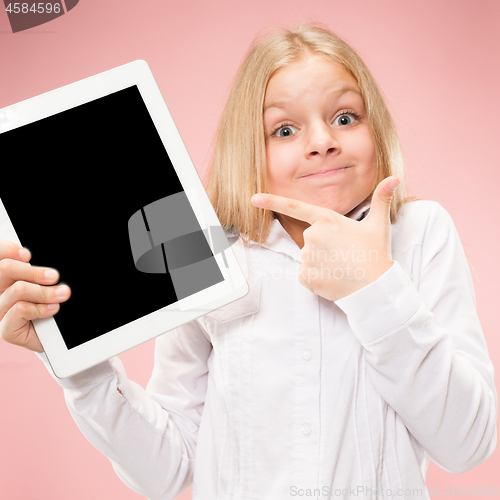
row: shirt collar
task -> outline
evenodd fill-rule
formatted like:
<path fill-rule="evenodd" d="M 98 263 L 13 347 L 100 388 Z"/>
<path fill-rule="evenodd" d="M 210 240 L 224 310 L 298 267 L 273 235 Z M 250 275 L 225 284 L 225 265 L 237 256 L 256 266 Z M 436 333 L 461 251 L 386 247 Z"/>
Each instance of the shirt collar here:
<path fill-rule="evenodd" d="M 351 218 L 351 219 L 360 221 L 364 219 L 368 214 L 371 206 L 371 200 L 366 200 L 360 204 L 347 214 L 344 216 Z"/>
<path fill-rule="evenodd" d="M 278 219 L 273 219 L 271 222 L 270 232 L 265 242 L 261 246 L 275 252 L 286 254 L 295 260 L 301 263 L 300 250 L 301 250 L 295 242 L 282 226 Z M 344 216 L 360 221 L 366 217 L 369 212 L 371 204 L 371 200 L 366 200 Z M 251 241 L 248 243 L 257 245 L 259 244 L 255 242 Z"/>

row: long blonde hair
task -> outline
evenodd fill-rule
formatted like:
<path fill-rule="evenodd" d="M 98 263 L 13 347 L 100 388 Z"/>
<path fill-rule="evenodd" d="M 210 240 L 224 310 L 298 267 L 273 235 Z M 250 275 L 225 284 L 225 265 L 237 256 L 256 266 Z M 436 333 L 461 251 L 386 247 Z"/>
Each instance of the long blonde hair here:
<path fill-rule="evenodd" d="M 268 192 L 266 171 L 267 167 L 263 115 L 263 106 L 268 82 L 277 70 L 308 55 L 320 55 L 340 64 L 351 73 L 358 84 L 363 98 L 376 149 L 378 176 L 377 184 L 384 178 L 395 174 L 402 181 L 395 193 L 391 207 L 391 223 L 396 220 L 399 208 L 410 199 L 405 196 L 404 183 L 405 174 L 402 154 L 394 123 L 375 81 L 363 61 L 349 45 L 323 26 L 303 25 L 292 31 L 284 30 L 255 40 L 238 72 L 219 124 L 211 167 L 206 182 L 208 195 L 222 225 L 238 229 L 244 238 L 263 243 L 268 235 L 272 218 L 270 211 L 254 207 L 249 200 L 256 192 Z"/>

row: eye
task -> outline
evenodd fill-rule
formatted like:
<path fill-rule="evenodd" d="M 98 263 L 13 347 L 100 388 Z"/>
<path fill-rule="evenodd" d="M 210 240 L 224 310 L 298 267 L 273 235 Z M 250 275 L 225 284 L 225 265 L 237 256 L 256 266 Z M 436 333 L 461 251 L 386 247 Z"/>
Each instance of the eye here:
<path fill-rule="evenodd" d="M 354 123 L 359 116 L 353 113 L 343 113 L 336 118 L 333 123 L 334 125 L 345 126 L 352 125 L 350 124 Z"/>
<path fill-rule="evenodd" d="M 287 125 L 282 125 L 273 131 L 272 136 L 283 138 L 285 137 L 289 137 L 293 135 L 298 131 L 297 128 L 293 127 L 292 125 L 286 124 Z"/>

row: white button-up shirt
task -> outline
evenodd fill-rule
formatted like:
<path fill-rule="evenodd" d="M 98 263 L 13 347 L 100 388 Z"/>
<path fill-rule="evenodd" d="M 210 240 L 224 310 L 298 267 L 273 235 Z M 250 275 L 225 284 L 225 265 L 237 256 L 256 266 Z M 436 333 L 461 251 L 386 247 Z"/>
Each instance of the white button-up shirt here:
<path fill-rule="evenodd" d="M 451 218 L 437 202 L 417 201 L 404 205 L 392 230 L 392 267 L 374 283 L 334 303 L 316 295 L 299 284 L 300 249 L 275 219 L 267 243 L 233 246 L 251 287 L 247 296 L 156 339 L 155 369 L 146 391 L 127 379 L 122 364 L 117 358 L 69 379 L 61 380 L 73 417 L 90 441 L 111 459 L 119 476 L 133 489 L 151 499 L 175 499 L 194 479 L 193 500 L 282 500 L 294 498 L 428 498 L 424 475 L 430 458 L 448 471 L 462 473 L 483 461 L 493 452 L 496 442 L 497 397 L 493 380 L 493 370 L 476 312 L 474 293 L 467 261 Z"/>

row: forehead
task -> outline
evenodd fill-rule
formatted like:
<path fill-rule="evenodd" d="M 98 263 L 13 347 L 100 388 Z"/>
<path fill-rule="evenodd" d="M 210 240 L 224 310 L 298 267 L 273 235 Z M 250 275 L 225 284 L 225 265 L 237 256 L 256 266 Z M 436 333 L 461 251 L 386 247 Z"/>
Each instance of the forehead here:
<path fill-rule="evenodd" d="M 276 71 L 269 81 L 265 97 L 264 110 L 272 106 L 279 106 L 280 102 L 293 101 L 307 94 L 332 95 L 341 95 L 351 93 L 361 95 L 359 87 L 354 77 L 339 63 L 317 56 L 311 56 L 294 62 Z"/>

